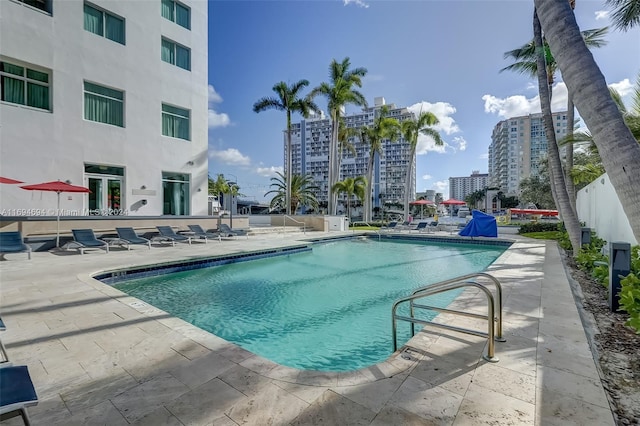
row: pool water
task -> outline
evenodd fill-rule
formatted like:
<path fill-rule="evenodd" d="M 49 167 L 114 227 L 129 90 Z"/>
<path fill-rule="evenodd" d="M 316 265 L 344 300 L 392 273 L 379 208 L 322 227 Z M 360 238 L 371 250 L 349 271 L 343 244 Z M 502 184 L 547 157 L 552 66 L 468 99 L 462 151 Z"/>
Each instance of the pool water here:
<path fill-rule="evenodd" d="M 409 295 L 414 289 L 443 280 L 470 273 L 484 271 L 507 247 L 456 244 L 393 242 L 364 238 L 315 244 L 312 251 L 127 281 L 117 284 L 116 288 L 257 354 L 283 365 L 301 369 L 328 371 L 349 371 L 369 366 L 387 359 L 392 352 L 391 307 L 396 299 Z M 462 290 L 457 290 L 432 296 L 425 303 L 445 308 Z M 399 346 L 410 337 L 408 324 L 399 322 Z M 432 313 L 424 319 L 433 318 L 437 313 Z"/>

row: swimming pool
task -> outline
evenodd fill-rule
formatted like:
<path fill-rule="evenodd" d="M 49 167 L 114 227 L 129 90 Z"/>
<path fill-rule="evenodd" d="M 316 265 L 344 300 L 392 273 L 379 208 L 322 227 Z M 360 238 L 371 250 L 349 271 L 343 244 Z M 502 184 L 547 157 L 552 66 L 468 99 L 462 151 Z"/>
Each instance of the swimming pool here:
<path fill-rule="evenodd" d="M 484 271 L 507 247 L 444 243 L 389 241 L 363 238 L 315 244 L 312 250 L 262 259 L 124 281 L 116 284 L 116 288 L 270 360 L 293 368 L 327 371 L 351 371 L 386 360 L 392 352 L 390 308 L 396 299 L 410 294 L 415 288 L 468 273 Z M 430 304 L 445 308 L 460 291 L 431 296 Z M 399 329 L 399 344 L 409 339 L 409 326 Z"/>

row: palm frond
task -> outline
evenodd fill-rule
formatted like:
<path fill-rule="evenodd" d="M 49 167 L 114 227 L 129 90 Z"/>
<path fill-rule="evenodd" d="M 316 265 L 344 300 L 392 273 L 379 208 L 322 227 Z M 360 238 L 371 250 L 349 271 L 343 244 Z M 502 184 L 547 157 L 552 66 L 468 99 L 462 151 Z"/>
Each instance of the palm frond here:
<path fill-rule="evenodd" d="M 640 0 L 606 0 L 606 3 L 612 10 L 611 18 L 616 28 L 623 31 L 627 31 L 633 27 L 640 25 Z"/>
<path fill-rule="evenodd" d="M 253 111 L 257 113 L 270 109 L 283 110 L 285 109 L 283 104 L 278 100 L 274 98 L 268 97 L 263 97 L 256 102 L 253 106 Z"/>

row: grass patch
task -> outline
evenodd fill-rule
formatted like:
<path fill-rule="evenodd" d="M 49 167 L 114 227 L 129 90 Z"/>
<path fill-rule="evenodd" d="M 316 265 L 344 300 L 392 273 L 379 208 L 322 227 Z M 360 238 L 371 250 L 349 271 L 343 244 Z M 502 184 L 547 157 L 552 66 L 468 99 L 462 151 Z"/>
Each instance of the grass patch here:
<path fill-rule="evenodd" d="M 559 240 L 561 237 L 561 232 L 557 231 L 545 231 L 543 232 L 534 232 L 522 234 L 521 235 L 531 238 L 537 239 L 548 240 Z"/>
<path fill-rule="evenodd" d="M 369 226 L 364 225 L 360 226 L 354 226 L 349 228 L 349 230 L 362 230 L 366 231 L 369 230 L 376 231 L 380 229 L 379 227 L 373 226 Z"/>

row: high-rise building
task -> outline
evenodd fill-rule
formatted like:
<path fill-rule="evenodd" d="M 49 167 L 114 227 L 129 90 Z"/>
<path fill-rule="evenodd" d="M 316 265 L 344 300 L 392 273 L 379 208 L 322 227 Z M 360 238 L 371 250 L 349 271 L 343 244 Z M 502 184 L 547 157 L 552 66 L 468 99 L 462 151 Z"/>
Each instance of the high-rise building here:
<path fill-rule="evenodd" d="M 329 144 L 331 136 L 331 120 L 321 115 L 292 124 L 292 174 L 312 175 L 315 185 L 321 188 L 316 195 L 319 202 L 326 203 L 328 199 Z M 409 191 L 410 199 L 414 198 L 416 185 L 415 172 L 415 157 L 413 171 L 410 181 L 406 183 L 406 177 L 410 151 L 408 143 L 402 138 L 395 142 L 385 141 L 381 153 L 374 158 L 372 190 L 373 206 L 378 207 L 387 202 L 404 203 L 405 191 Z M 339 181 L 348 177 L 367 176 L 370 148 L 357 137 L 351 137 L 348 142 L 353 145 L 354 151 L 343 148 Z M 372 125 L 385 101 L 383 97 L 376 97 L 373 107 L 365 108 L 360 112 L 344 116 L 346 127 L 357 128 L 367 125 Z M 395 118 L 400 122 L 412 117 L 413 113 L 406 108 L 389 104 L 388 116 Z M 285 160 L 286 165 L 286 130 L 284 134 Z M 339 199 L 344 201 L 344 195 Z"/>
<path fill-rule="evenodd" d="M 489 186 L 497 187 L 507 195 L 518 195 L 520 181 L 525 178 L 539 175 L 541 161 L 546 158 L 547 144 L 542 114 L 538 113 L 524 116 L 510 118 L 497 123 L 493 130 L 491 144 L 489 148 L 488 168 L 489 172 Z M 557 140 L 567 135 L 567 112 L 557 112 L 552 115 Z"/>
<path fill-rule="evenodd" d="M 488 186 L 489 178 L 489 174 L 482 174 L 478 171 L 472 171 L 471 176 L 459 177 L 449 177 L 449 198 L 460 200 L 464 200 L 467 195 L 477 191 L 482 190 Z"/>
<path fill-rule="evenodd" d="M 0 167 L 3 176 L 31 183 L 61 180 L 90 188 L 90 194 L 62 194 L 61 215 L 196 215 L 207 215 L 207 119 L 208 51 L 207 2 L 188 0 L 115 1 L 105 0 L 79 1 L 13 0 L 0 2 L 0 85 Z M 52 215 L 56 208 L 56 197 L 3 185 L 0 202 L 5 215 Z"/>

